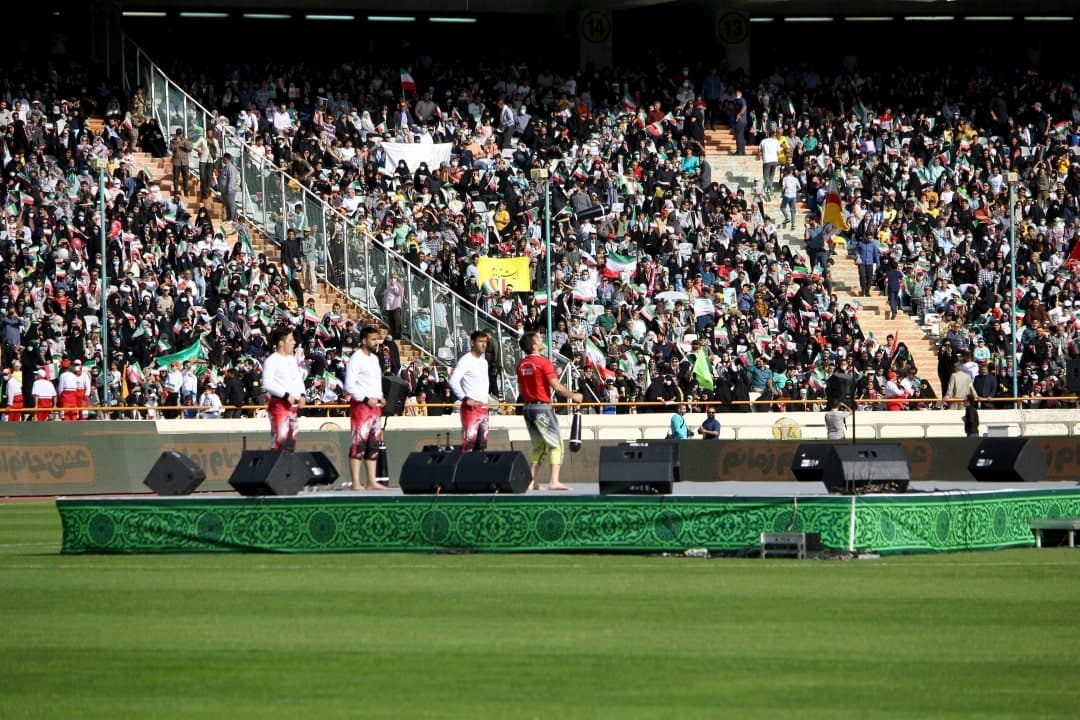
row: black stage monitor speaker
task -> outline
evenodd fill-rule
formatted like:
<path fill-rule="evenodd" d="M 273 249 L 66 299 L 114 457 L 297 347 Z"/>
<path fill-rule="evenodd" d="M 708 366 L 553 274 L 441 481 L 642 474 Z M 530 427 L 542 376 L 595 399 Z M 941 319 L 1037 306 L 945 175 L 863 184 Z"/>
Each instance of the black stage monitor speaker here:
<path fill-rule="evenodd" d="M 382 414 L 385 416 L 399 416 L 403 414 L 406 400 L 408 395 L 409 387 L 407 381 L 400 377 L 395 375 L 382 375 L 382 392 L 386 403 Z"/>
<path fill-rule="evenodd" d="M 673 483 L 679 480 L 678 459 L 678 445 L 674 442 L 649 441 L 624 443 L 614 446 L 604 446 L 600 448 L 599 489 L 601 494 L 672 494 Z"/>
<path fill-rule="evenodd" d="M 177 451 L 166 451 L 161 454 L 144 479 L 144 484 L 160 496 L 170 496 L 189 495 L 205 480 L 206 474 L 202 467 L 187 456 Z"/>
<path fill-rule="evenodd" d="M 792 459 L 791 470 L 796 480 L 802 482 L 823 482 L 824 468 L 833 452 L 833 444 L 819 444 L 803 443 L 798 446 Z"/>
<path fill-rule="evenodd" d="M 455 493 L 459 494 L 522 493 L 526 492 L 531 481 L 531 474 L 527 459 L 520 451 L 481 451 L 462 453 L 458 447 L 431 445 L 409 455 L 402 467 L 399 484 L 404 494 Z"/>
<path fill-rule="evenodd" d="M 1021 483 L 1045 481 L 1048 470 L 1047 461 L 1043 452 L 1037 443 L 1028 438 L 1008 437 L 995 437 L 982 440 L 969 461 L 968 470 L 976 481 Z"/>
<path fill-rule="evenodd" d="M 327 471 L 311 458 L 311 453 L 298 453 L 275 450 L 249 450 L 242 453 L 240 461 L 229 479 L 229 483 L 239 494 L 247 496 L 292 495 L 298 494 L 308 484 L 323 484 Z"/>
<path fill-rule="evenodd" d="M 1080 395 L 1080 358 L 1071 358 L 1066 360 L 1066 388 L 1072 395 Z"/>
<path fill-rule="evenodd" d="M 906 452 L 901 444 L 860 443 L 831 445 L 833 451 L 825 463 L 822 478 L 828 492 L 851 494 L 874 492 L 906 492 L 910 481 L 910 467 Z"/>
<path fill-rule="evenodd" d="M 426 446 L 419 452 L 409 453 L 401 469 L 399 479 L 399 486 L 404 494 L 429 494 L 454 492 L 455 476 L 461 454 L 459 448 L 451 446 Z"/>
<path fill-rule="evenodd" d="M 309 473 L 309 479 L 306 485 L 327 485 L 335 483 L 339 477 L 339 472 L 330 460 L 323 452 L 316 451 L 296 452 L 307 465 Z"/>
<path fill-rule="evenodd" d="M 531 481 L 531 472 L 527 459 L 520 451 L 474 451 L 461 454 L 454 480 L 454 493 L 510 493 L 517 494 L 526 492 Z"/>

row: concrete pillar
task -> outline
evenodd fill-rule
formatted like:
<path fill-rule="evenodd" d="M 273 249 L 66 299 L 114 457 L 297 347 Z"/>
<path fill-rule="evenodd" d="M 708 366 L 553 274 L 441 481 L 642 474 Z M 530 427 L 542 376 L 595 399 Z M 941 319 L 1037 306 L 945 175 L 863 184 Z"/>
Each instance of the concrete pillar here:
<path fill-rule="evenodd" d="M 613 63 L 613 42 L 612 37 L 613 29 L 612 14 L 610 10 L 602 9 L 583 9 L 576 12 L 576 25 L 579 48 L 579 60 L 580 68 L 584 70 L 590 64 L 597 69 L 610 67 Z"/>
<path fill-rule="evenodd" d="M 725 48 L 727 65 L 732 69 L 742 69 L 749 75 L 751 71 L 751 26 L 749 13 L 745 8 L 729 7 L 715 9 L 713 21 L 715 35 L 719 44 Z"/>

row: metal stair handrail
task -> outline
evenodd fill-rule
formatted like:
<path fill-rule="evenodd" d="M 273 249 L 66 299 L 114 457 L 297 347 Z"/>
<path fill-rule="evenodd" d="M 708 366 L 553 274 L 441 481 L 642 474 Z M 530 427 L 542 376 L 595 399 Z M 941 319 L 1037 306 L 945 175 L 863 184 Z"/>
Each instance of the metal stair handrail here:
<path fill-rule="evenodd" d="M 492 393 L 504 400 L 515 400 L 518 393 L 513 358 L 518 357 L 518 331 L 420 270 L 399 253 L 375 239 L 366 228 L 357 227 L 345 214 L 329 205 L 294 178 L 268 160 L 264 152 L 247 143 L 223 117 L 210 112 L 163 72 L 133 39 L 125 34 L 120 45 L 123 87 L 129 90 L 140 83 L 146 88 L 150 114 L 167 134 L 180 127 L 189 140 L 196 142 L 212 124 L 220 129 L 224 152 L 232 153 L 242 177 L 238 210 L 276 244 L 280 243 L 281 227 L 311 227 L 323 243 L 316 267 L 326 284 L 387 325 L 391 319 L 377 299 L 392 270 L 401 274 L 406 290 L 401 313 L 401 336 L 439 365 L 450 366 L 468 349 L 467 335 L 477 329 L 490 333 L 489 354 L 499 370 L 493 378 Z M 571 360 L 555 353 L 556 366 L 565 367 Z"/>

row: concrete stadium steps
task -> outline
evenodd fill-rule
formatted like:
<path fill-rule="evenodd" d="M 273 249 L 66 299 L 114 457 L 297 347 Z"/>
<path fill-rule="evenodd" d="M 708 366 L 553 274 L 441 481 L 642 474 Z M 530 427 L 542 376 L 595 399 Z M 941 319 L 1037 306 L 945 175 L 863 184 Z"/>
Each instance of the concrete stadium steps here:
<path fill-rule="evenodd" d="M 875 288 L 869 298 L 859 297 L 858 268 L 853 258 L 842 252 L 834 256 L 833 291 L 837 296 L 839 308 L 849 303 L 857 303 L 859 324 L 866 336 L 872 333 L 876 342 L 883 343 L 889 334 L 895 335 L 905 343 L 912 355 L 921 377 L 932 378 L 936 375 L 936 351 L 915 318 L 901 311 L 895 319 L 885 319 L 888 309 L 887 298 Z M 706 158 L 711 166 L 714 180 L 727 185 L 732 190 L 743 188 L 748 196 L 754 180 L 759 180 L 763 177 L 760 156 L 757 147 L 747 146 L 747 156 L 734 156 L 734 139 L 730 131 L 725 129 L 706 132 Z M 805 221 L 806 205 L 800 201 L 797 212 L 795 228 L 778 229 L 780 244 L 792 246 L 792 250 L 805 253 L 802 228 Z M 765 212 L 779 225 L 782 220 L 779 189 L 771 188 L 769 200 L 765 204 Z"/>
<path fill-rule="evenodd" d="M 717 130 L 706 130 L 706 140 L 705 144 L 707 152 L 715 152 L 719 154 L 735 156 L 737 146 L 733 131 L 729 128 L 725 126 L 720 126 Z M 746 155 L 757 157 L 760 153 L 759 147 L 747 141 L 745 148 Z"/>
<path fill-rule="evenodd" d="M 377 318 L 368 312 L 353 299 L 329 285 L 320 276 L 317 286 L 305 295 L 315 297 L 317 312 L 321 316 L 330 311 L 336 301 L 345 309 L 344 315 L 356 323 L 378 327 L 383 338 L 388 332 L 388 328 Z M 224 205 L 212 197 L 201 201 L 198 196 L 199 182 L 194 176 L 189 179 L 189 194 L 182 194 L 183 199 L 193 218 L 201 205 L 206 207 L 216 227 L 221 228 L 230 244 L 236 241 L 236 229 L 224 224 Z M 158 187 L 162 198 L 170 197 L 173 189 L 171 160 L 167 158 L 155 158 L 148 153 L 136 152 L 133 156 L 136 170 L 146 168 L 153 177 L 153 184 Z M 275 242 L 256 228 L 252 228 L 252 247 L 257 254 L 264 254 L 273 262 L 280 262 L 280 250 Z M 403 365 L 416 358 L 425 359 L 426 355 L 406 340 L 395 338 Z M 103 118 L 92 117 L 88 121 L 86 126 L 95 133 L 100 133 L 104 126 Z"/>

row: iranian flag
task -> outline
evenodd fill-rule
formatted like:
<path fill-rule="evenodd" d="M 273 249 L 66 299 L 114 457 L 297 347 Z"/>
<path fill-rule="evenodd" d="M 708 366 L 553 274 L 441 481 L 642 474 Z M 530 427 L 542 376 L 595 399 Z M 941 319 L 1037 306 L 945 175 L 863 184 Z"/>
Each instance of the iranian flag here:
<path fill-rule="evenodd" d="M 141 383 L 145 381 L 145 376 L 143 370 L 138 362 L 133 362 L 127 367 L 126 376 L 129 383 Z"/>
<path fill-rule="evenodd" d="M 625 353 L 619 361 L 619 368 L 629 375 L 636 376 L 639 367 L 644 366 L 638 354 L 632 350 Z"/>
<path fill-rule="evenodd" d="M 1069 121 L 1063 120 L 1053 125 L 1053 133 L 1060 135 L 1067 133 L 1069 129 L 1070 125 Z"/>
<path fill-rule="evenodd" d="M 638 111 L 638 105 L 629 93 L 624 95 L 624 96 L 621 102 L 623 108 L 627 111 L 632 113 Z"/>
<path fill-rule="evenodd" d="M 642 184 L 635 179 L 637 178 L 629 174 L 622 177 L 620 184 L 623 191 L 629 194 L 643 194 L 643 189 Z"/>
<path fill-rule="evenodd" d="M 546 306 L 548 303 L 548 296 L 546 292 L 536 292 L 533 297 L 533 301 L 535 305 L 540 306 Z"/>
<path fill-rule="evenodd" d="M 637 266 L 637 262 L 636 258 L 615 253 L 610 253 L 607 257 L 605 266 L 603 270 L 603 276 L 611 278 L 620 278 L 624 272 L 628 272 L 632 275 L 636 272 Z"/>
<path fill-rule="evenodd" d="M 481 286 L 481 293 L 485 295 L 500 295 L 504 293 L 506 285 L 505 280 L 499 279 L 500 280 L 488 279 Z"/>
<path fill-rule="evenodd" d="M 614 378 L 616 373 L 606 368 L 606 359 L 602 350 L 595 344 L 591 338 L 586 339 L 585 356 L 585 362 L 587 366 L 592 367 L 596 370 L 602 379 Z"/>
<path fill-rule="evenodd" d="M 708 298 L 695 298 L 694 303 L 694 309 L 695 317 L 711 316 L 715 315 L 715 308 L 712 300 Z"/>
<path fill-rule="evenodd" d="M 254 249 L 251 240 L 250 233 L 245 225 L 240 225 L 237 230 L 237 234 L 242 244 L 243 253 L 247 255 L 254 255 Z"/>
<path fill-rule="evenodd" d="M 406 69 L 402 68 L 400 72 L 400 80 L 403 94 L 408 93 L 416 94 L 417 88 L 416 84 L 412 76 Z"/>
<path fill-rule="evenodd" d="M 585 351 L 586 358 L 594 367 L 606 367 L 606 359 L 604 353 L 595 342 L 591 338 L 587 338 L 586 342 Z"/>
<path fill-rule="evenodd" d="M 303 316 L 304 322 L 309 322 L 315 324 L 319 324 L 320 319 L 315 309 L 305 306 Z"/>
<path fill-rule="evenodd" d="M 645 129 L 648 134 L 653 137 L 659 137 L 663 132 L 663 127 L 664 123 L 669 123 L 674 122 L 675 119 L 672 113 L 668 112 L 664 117 L 657 121 L 646 126 Z"/>

